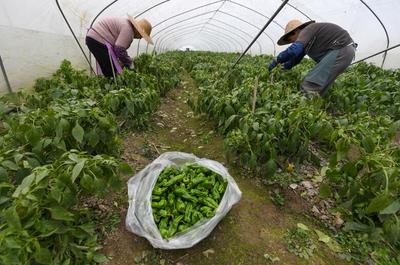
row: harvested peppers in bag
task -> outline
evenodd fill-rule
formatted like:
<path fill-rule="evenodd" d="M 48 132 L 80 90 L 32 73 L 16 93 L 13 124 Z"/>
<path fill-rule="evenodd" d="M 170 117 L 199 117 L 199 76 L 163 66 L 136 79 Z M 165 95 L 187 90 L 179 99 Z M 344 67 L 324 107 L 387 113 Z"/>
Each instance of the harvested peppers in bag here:
<path fill-rule="evenodd" d="M 165 249 L 179 249 L 191 247 L 209 235 L 217 224 L 240 199 L 241 193 L 236 183 L 223 165 L 216 161 L 205 159 L 201 159 L 191 154 L 179 152 L 168 152 L 163 154 L 128 181 L 129 208 L 126 219 L 126 225 L 128 230 L 140 236 L 147 238 L 154 247 Z"/>
<path fill-rule="evenodd" d="M 189 163 L 180 168 L 168 166 L 163 169 L 158 178 L 152 193 L 152 207 L 153 217 L 162 237 L 167 239 L 173 236 L 178 232 L 184 231 L 203 219 L 213 217 L 225 192 L 227 185 L 227 181 L 222 176 L 207 168 L 193 163 Z M 202 218 L 197 217 L 195 213 L 200 211 Z"/>

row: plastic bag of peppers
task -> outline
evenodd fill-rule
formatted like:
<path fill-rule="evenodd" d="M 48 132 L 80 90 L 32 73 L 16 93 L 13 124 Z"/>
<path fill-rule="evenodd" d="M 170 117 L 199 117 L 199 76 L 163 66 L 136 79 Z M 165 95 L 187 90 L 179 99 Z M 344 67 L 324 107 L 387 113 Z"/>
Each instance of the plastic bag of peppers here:
<path fill-rule="evenodd" d="M 165 249 L 178 249 L 189 248 L 208 236 L 221 219 L 226 215 L 233 205 L 241 199 L 241 192 L 236 183 L 223 165 L 216 161 L 199 158 L 191 154 L 179 152 L 167 152 L 160 156 L 128 181 L 129 208 L 126 219 L 126 225 L 128 230 L 149 240 L 153 247 Z"/>

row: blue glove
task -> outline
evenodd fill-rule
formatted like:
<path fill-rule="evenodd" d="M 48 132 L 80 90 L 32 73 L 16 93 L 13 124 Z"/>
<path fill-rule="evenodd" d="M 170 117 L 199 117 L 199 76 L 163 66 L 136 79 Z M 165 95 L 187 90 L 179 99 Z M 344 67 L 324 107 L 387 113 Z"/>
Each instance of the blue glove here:
<path fill-rule="evenodd" d="M 278 63 L 275 59 L 269 64 L 268 69 L 270 71 L 278 65 Z"/>
<path fill-rule="evenodd" d="M 288 70 L 289 70 L 296 65 L 303 59 L 304 55 L 303 56 L 295 57 L 292 58 L 284 63 L 283 64 L 283 69 Z"/>
<path fill-rule="evenodd" d="M 293 44 L 289 46 L 286 50 L 282 51 L 277 57 L 277 62 L 283 64 L 283 68 L 287 70 L 298 64 L 303 58 L 305 56 L 304 49 L 304 45 L 300 42 L 294 42 Z"/>

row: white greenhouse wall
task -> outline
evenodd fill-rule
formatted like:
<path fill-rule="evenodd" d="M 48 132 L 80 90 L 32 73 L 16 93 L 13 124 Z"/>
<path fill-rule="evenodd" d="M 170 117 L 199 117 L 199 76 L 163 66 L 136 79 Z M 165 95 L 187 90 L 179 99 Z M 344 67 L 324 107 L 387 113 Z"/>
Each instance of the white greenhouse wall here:
<path fill-rule="evenodd" d="M 13 91 L 17 91 L 23 88 L 31 88 L 37 78 L 50 76 L 59 66 L 63 59 L 68 59 L 77 69 L 87 69 L 88 65 L 83 55 L 73 37 L 11 27 L 0 26 L 0 34 L 1 38 L 0 47 L 0 51 L 6 70 L 11 87 Z M 7 86 L 1 73 L 0 84 L 0 93 L 7 92 Z"/>

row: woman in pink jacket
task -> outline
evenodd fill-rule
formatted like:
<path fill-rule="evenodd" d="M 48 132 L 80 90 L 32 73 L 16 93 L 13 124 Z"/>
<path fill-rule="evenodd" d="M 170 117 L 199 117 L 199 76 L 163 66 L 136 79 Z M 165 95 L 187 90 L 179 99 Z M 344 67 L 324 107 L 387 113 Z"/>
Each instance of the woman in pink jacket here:
<path fill-rule="evenodd" d="M 145 19 L 136 20 L 129 15 L 128 18 L 118 17 L 107 17 L 95 23 L 93 27 L 89 29 L 86 38 L 86 44 L 96 59 L 102 73 L 108 77 L 113 77 L 124 67 L 130 68 L 132 64 L 132 60 L 128 55 L 127 51 L 134 39 L 139 39 L 144 38 L 148 43 L 153 44 L 150 34 L 152 29 L 151 24 Z"/>

